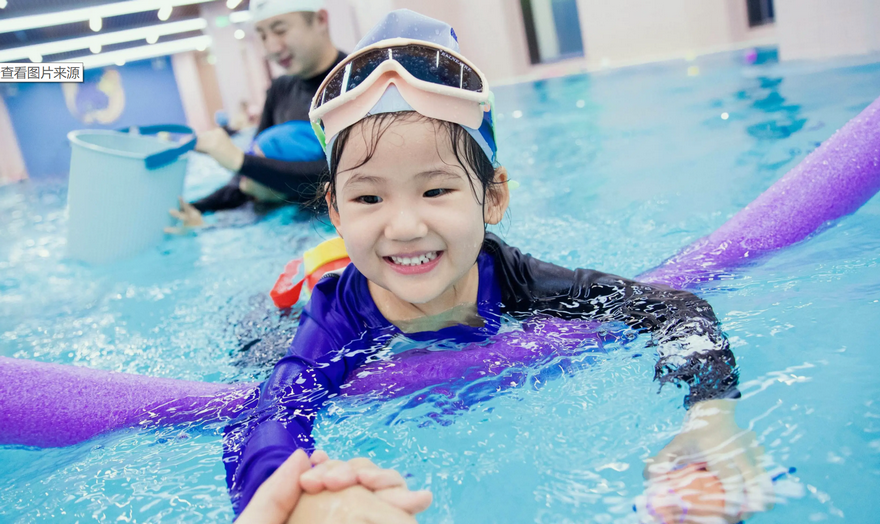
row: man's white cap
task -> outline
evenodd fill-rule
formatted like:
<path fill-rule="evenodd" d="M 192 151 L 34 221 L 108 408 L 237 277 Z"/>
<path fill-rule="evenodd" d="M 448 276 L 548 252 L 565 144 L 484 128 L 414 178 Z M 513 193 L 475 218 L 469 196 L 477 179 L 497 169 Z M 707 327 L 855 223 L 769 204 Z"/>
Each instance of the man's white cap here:
<path fill-rule="evenodd" d="M 251 14 L 251 22 L 256 23 L 278 15 L 294 12 L 316 12 L 324 8 L 324 0 L 251 0 L 249 10 Z"/>

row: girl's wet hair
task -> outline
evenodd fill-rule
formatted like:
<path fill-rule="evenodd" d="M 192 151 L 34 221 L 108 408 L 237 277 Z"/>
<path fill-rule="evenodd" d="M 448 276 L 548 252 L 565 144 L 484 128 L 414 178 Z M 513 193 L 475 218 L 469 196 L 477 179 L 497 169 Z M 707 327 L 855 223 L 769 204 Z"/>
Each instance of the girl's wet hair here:
<path fill-rule="evenodd" d="M 368 140 L 366 156 L 359 163 L 347 170 L 359 168 L 369 162 L 377 149 L 379 141 L 394 122 L 403 119 L 416 122 L 421 121 L 431 122 L 439 133 L 443 130 L 450 141 L 452 151 L 458 163 L 466 172 L 475 197 L 484 206 L 487 196 L 494 197 L 490 187 L 495 184 L 495 169 L 477 142 L 459 125 L 446 121 L 433 119 L 414 112 L 395 112 L 368 116 L 353 126 L 346 128 L 338 134 L 331 150 L 329 172 L 325 173 L 319 196 L 320 201 L 324 202 L 328 193 L 335 208 L 336 196 L 336 184 L 339 162 L 345 147 L 351 136 L 352 129 L 359 125 L 364 131 L 364 138 Z M 479 181 L 479 190 L 474 182 Z"/>

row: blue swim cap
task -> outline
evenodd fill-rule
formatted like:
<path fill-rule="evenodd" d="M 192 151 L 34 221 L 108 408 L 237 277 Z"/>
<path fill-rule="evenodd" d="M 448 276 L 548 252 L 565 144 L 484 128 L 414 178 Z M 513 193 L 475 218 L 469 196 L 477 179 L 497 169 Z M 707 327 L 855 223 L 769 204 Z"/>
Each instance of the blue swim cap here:
<path fill-rule="evenodd" d="M 460 54 L 460 49 L 457 36 L 451 25 L 407 9 L 399 9 L 389 13 L 358 42 L 352 54 L 356 54 L 359 50 L 392 38 L 402 38 L 425 41 L 444 47 Z M 489 111 L 483 112 L 483 119 L 479 128 L 471 128 L 464 125 L 460 125 L 477 143 L 495 167 L 500 165 L 497 160 L 497 148 L 494 131 L 494 97 L 490 96 Z M 396 88 L 392 84 L 366 116 L 394 112 L 415 111 L 413 107 L 407 102 Z M 329 138 L 326 154 L 328 162 L 336 136 Z"/>

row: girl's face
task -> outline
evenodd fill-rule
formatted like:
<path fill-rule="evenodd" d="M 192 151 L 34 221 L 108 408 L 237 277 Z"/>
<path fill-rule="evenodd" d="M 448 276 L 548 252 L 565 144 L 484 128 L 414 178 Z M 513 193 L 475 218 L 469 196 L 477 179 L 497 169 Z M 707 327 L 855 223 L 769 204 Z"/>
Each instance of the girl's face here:
<path fill-rule="evenodd" d="M 463 282 L 476 282 L 475 264 L 484 236 L 484 223 L 496 224 L 502 219 L 508 200 L 504 168 L 497 169 L 494 197 L 487 197 L 485 207 L 475 194 L 482 195 L 480 182 L 466 172 L 454 155 L 447 130 L 429 119 L 405 116 L 391 123 L 379 140 L 370 161 L 356 168 L 366 156 L 373 139 L 370 119 L 354 126 L 339 160 L 335 208 L 328 194 L 328 204 L 331 220 L 344 240 L 352 263 L 371 281 L 405 303 L 421 305 L 418 310 L 438 312 L 457 305 Z"/>

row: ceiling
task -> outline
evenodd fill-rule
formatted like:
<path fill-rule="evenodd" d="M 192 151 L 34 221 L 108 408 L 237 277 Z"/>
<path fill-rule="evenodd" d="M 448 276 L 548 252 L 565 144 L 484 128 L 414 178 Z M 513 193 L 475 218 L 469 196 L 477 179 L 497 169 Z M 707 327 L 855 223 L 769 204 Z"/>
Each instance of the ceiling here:
<path fill-rule="evenodd" d="M 143 12 L 103 18 L 103 27 L 99 33 L 93 32 L 86 21 L 5 33 L 0 33 L 0 51 L 9 49 L 90 36 L 184 20 L 200 18 L 200 4 L 187 5 L 174 7 L 168 20 L 162 23 L 157 16 L 157 9 L 162 6 L 161 0 L 156 0 L 154 9 Z M 115 3 L 115 0 L 8 0 L 6 8 L 0 10 L 0 20 L 26 16 L 60 12 Z M 45 56 L 43 62 L 55 62 L 68 60 L 91 53 L 87 50 L 82 50 Z M 142 39 L 134 41 L 104 46 L 102 52 L 111 51 L 146 45 Z M 158 41 L 164 42 L 202 35 L 202 31 L 187 32 L 161 36 Z M 243 10 L 247 8 L 248 0 L 244 0 L 235 10 Z"/>

